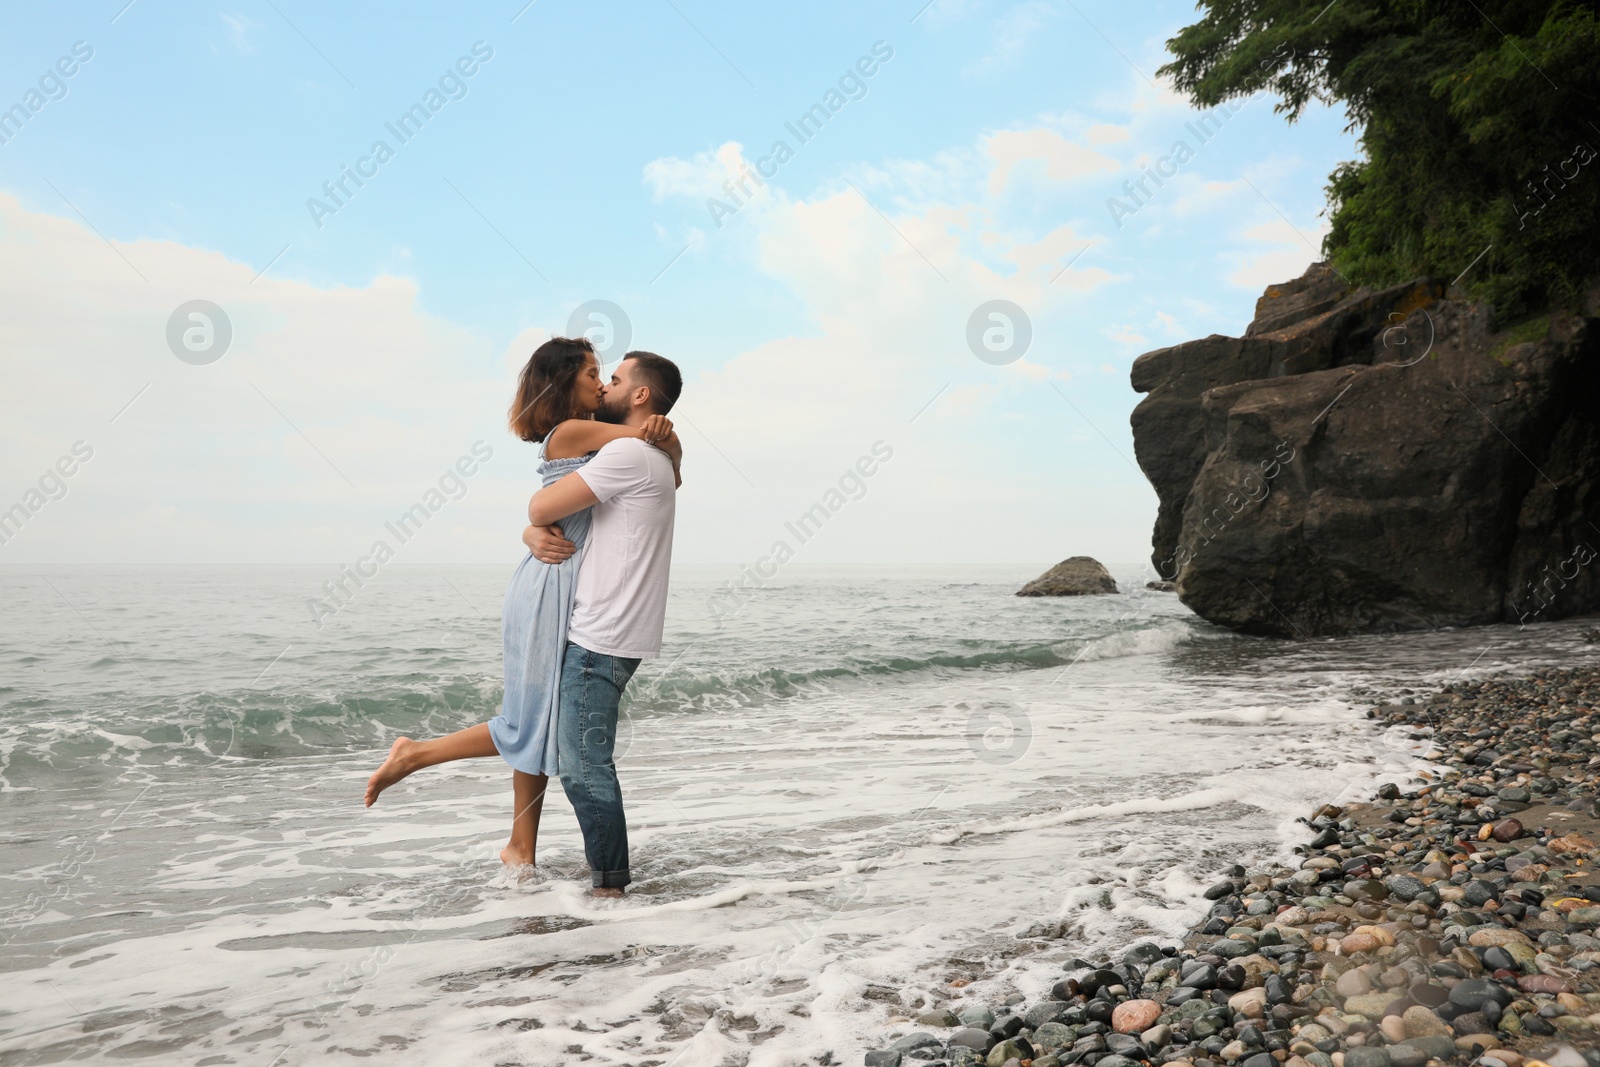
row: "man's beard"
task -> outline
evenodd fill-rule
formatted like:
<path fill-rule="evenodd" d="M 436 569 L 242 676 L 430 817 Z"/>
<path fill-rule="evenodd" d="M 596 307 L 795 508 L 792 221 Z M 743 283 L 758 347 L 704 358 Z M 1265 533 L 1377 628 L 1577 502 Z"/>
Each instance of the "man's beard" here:
<path fill-rule="evenodd" d="M 609 395 L 602 398 L 601 404 L 594 414 L 594 419 L 599 422 L 616 425 L 624 424 L 627 416 L 627 408 L 622 405 L 614 405 Z"/>

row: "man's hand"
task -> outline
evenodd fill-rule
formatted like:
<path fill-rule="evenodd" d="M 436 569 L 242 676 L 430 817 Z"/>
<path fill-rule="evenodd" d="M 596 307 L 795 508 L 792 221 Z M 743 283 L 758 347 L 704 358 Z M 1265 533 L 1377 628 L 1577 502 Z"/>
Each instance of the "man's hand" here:
<path fill-rule="evenodd" d="M 527 516 L 530 523 L 535 526 L 552 526 L 574 513 L 599 502 L 579 472 L 574 471 L 537 491 L 530 500 Z"/>
<path fill-rule="evenodd" d="M 536 559 L 546 564 L 556 564 L 571 557 L 575 552 L 576 548 L 575 544 L 565 539 L 559 525 L 541 526 L 530 525 L 525 528 L 522 535 L 522 540 Z"/>

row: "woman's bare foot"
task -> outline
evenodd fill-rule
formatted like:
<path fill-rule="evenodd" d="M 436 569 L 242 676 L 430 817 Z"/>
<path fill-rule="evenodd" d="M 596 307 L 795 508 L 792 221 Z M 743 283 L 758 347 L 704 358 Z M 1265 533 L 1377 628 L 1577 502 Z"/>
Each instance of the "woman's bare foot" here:
<path fill-rule="evenodd" d="M 500 854 L 501 862 L 508 867 L 532 866 L 534 862 L 533 850 L 513 843 L 507 845 Z"/>
<path fill-rule="evenodd" d="M 625 897 L 625 889 L 618 887 L 592 887 L 589 891 L 589 895 L 593 897 L 614 899 Z"/>
<path fill-rule="evenodd" d="M 390 751 L 384 762 L 370 778 L 365 791 L 365 806 L 370 807 L 375 803 L 382 791 L 404 778 L 416 768 L 410 764 L 408 757 L 418 744 L 407 737 L 400 737 L 394 741 Z"/>

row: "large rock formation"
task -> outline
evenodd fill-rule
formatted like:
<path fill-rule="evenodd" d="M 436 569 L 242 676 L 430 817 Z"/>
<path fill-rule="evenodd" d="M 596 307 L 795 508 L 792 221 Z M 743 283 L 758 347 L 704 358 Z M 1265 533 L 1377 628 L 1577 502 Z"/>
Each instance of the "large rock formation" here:
<path fill-rule="evenodd" d="M 1547 621 L 1600 606 L 1600 287 L 1591 292 L 1581 315 L 1565 311 L 1499 330 L 1488 307 L 1451 300 L 1442 281 L 1425 279 L 1383 290 L 1351 289 L 1325 265 L 1315 263 L 1301 279 L 1268 288 L 1243 339 L 1217 335 L 1141 355 L 1132 368 L 1133 388 L 1148 395 L 1131 414 L 1136 457 L 1160 497 L 1152 561 L 1188 606 L 1209 620 L 1250 633 L 1305 636 L 1488 623 Z"/>

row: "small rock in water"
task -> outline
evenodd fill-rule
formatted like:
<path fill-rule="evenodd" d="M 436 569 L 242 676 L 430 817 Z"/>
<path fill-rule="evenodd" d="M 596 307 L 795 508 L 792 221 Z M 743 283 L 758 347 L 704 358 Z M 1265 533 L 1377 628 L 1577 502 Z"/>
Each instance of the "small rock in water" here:
<path fill-rule="evenodd" d="M 1449 1025 L 1428 1007 L 1418 1004 L 1407 1008 L 1402 1017 L 1406 1033 L 1405 1038 L 1413 1038 L 1437 1036 L 1448 1036 L 1452 1033 Z"/>
<path fill-rule="evenodd" d="M 1416 982 L 1410 986 L 1407 992 L 1409 997 L 1419 1005 L 1430 1008 L 1436 1008 L 1447 1002 L 1449 990 L 1443 986 L 1427 982 Z"/>
<path fill-rule="evenodd" d="M 1401 901 L 1409 903 L 1420 893 L 1424 891 L 1426 887 L 1420 879 L 1409 875 L 1393 875 L 1383 880 L 1385 885 L 1392 896 Z"/>
<path fill-rule="evenodd" d="M 1049 1022 L 1040 1026 L 1035 1030 L 1031 1039 L 1037 1050 L 1048 1053 L 1071 1044 L 1077 1038 L 1074 1030 L 1059 1022 Z"/>
<path fill-rule="evenodd" d="M 1431 1059 L 1441 1059 L 1453 1057 L 1455 1050 L 1455 1040 L 1449 1036 L 1439 1035 L 1408 1039 L 1404 1044 L 1421 1050 Z"/>
<path fill-rule="evenodd" d="M 945 1045 L 943 1041 L 931 1034 L 924 1032 L 914 1032 L 896 1041 L 890 1045 L 890 1051 L 907 1052 L 918 1049 L 927 1048 L 939 1048 Z"/>
<path fill-rule="evenodd" d="M 1036 1029 L 1045 1024 L 1059 1021 L 1071 1007 L 1069 1003 L 1053 999 L 1042 1001 L 1027 1009 L 1023 1016 L 1024 1023 L 1028 1029 Z"/>
<path fill-rule="evenodd" d="M 1496 824 L 1491 833 L 1494 840 L 1504 843 L 1508 843 L 1522 836 L 1525 832 L 1522 824 L 1516 818 L 1507 818 Z"/>
<path fill-rule="evenodd" d="M 1090 557 L 1076 556 L 1062 561 L 1036 579 L 1024 585 L 1015 595 L 1025 597 L 1117 594 L 1118 590 L 1115 582 L 1102 564 Z"/>
<path fill-rule="evenodd" d="M 1389 1005 L 1397 999 L 1393 995 L 1386 993 L 1370 993 L 1353 997 L 1347 998 L 1344 1006 L 1347 1013 L 1358 1014 L 1370 1019 L 1381 1019 Z"/>
<path fill-rule="evenodd" d="M 1536 974 L 1521 977 L 1517 979 L 1517 985 L 1523 992 L 1542 994 L 1549 994 L 1568 993 L 1572 992 L 1571 986 L 1561 979 L 1549 974 Z"/>
<path fill-rule="evenodd" d="M 1137 944 L 1124 953 L 1122 958 L 1123 964 L 1130 964 L 1142 969 L 1166 958 L 1160 946 L 1152 942 L 1142 942 Z"/>
<path fill-rule="evenodd" d="M 1366 1046 L 1348 1048 L 1344 1054 L 1344 1067 L 1391 1067 L 1391 1061 L 1388 1051 L 1382 1048 Z"/>
<path fill-rule="evenodd" d="M 1505 946 L 1514 943 L 1529 944 L 1527 935 L 1518 930 L 1498 928 L 1490 928 L 1472 932 L 1469 938 L 1469 944 L 1475 947 Z"/>
<path fill-rule="evenodd" d="M 1378 938 L 1371 934 L 1365 933 L 1351 933 L 1340 940 L 1340 951 L 1345 955 L 1355 955 L 1359 953 L 1372 951 L 1382 946 Z"/>
<path fill-rule="evenodd" d="M 1161 1006 L 1153 1000 L 1128 1000 L 1116 1007 L 1112 1015 L 1112 1027 L 1116 1032 L 1124 1034 L 1135 1034 L 1145 1031 L 1154 1025 L 1161 1013 Z"/>
<path fill-rule="evenodd" d="M 1335 991 L 1342 997 L 1358 996 L 1372 991 L 1372 984 L 1367 975 L 1360 969 L 1355 969 L 1346 972 L 1338 977 L 1335 983 Z"/>
<path fill-rule="evenodd" d="M 1259 1019 L 1264 1016 L 1266 1004 L 1266 988 L 1253 988 L 1236 993 L 1228 998 L 1228 1008 L 1237 1015 L 1242 1015 L 1254 1019 Z"/>
<path fill-rule="evenodd" d="M 985 1054 L 997 1043 L 995 1038 L 985 1029 L 969 1027 L 958 1031 L 949 1038 L 948 1045 L 970 1048 Z"/>
<path fill-rule="evenodd" d="M 1420 1048 L 1405 1044 L 1397 1044 L 1387 1048 L 1392 1067 L 1424 1067 L 1428 1060 L 1428 1054 Z"/>
<path fill-rule="evenodd" d="M 1518 965 L 1516 958 L 1506 947 L 1492 946 L 1483 950 L 1483 963 L 1489 970 L 1516 969 Z"/>
<path fill-rule="evenodd" d="M 1451 988 L 1448 999 L 1450 1003 L 1471 1012 L 1477 1012 L 1483 1004 L 1492 1000 L 1504 1007 L 1514 999 L 1509 990 L 1494 981 L 1479 978 L 1463 980 Z"/>
<path fill-rule="evenodd" d="M 958 1020 L 963 1025 L 987 1030 L 995 1021 L 994 1013 L 986 1005 L 971 1005 L 957 1012 Z"/>
<path fill-rule="evenodd" d="M 1382 881 L 1374 879 L 1359 879 L 1346 884 L 1345 891 L 1348 896 L 1354 900 L 1361 901 L 1380 901 L 1386 899 L 1389 891 Z"/>
<path fill-rule="evenodd" d="M 1032 1049 L 1024 1042 L 1015 1039 L 1000 1043 L 990 1050 L 987 1060 L 988 1064 L 998 1067 L 1013 1059 L 1019 1061 L 1025 1058 L 1032 1059 Z"/>

